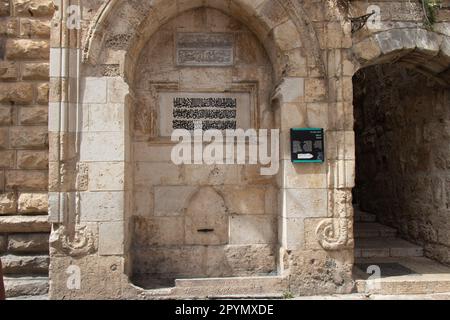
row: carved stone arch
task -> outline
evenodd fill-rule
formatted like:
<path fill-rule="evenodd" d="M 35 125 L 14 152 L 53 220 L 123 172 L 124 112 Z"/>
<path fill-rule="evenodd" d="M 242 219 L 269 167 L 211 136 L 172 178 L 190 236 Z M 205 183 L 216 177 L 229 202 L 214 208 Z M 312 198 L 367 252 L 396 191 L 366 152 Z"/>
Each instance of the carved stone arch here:
<path fill-rule="evenodd" d="M 292 66 L 298 63 L 288 53 L 293 43 L 297 42 L 301 44 L 301 50 L 307 61 L 309 67 L 318 69 L 318 73 L 322 76 L 326 74 L 324 62 L 315 31 L 299 1 L 283 0 L 256 2 L 241 0 L 226 0 L 222 1 L 208 0 L 189 1 L 165 0 L 145 0 L 139 1 L 107 0 L 99 10 L 91 25 L 87 36 L 83 44 L 83 62 L 93 65 L 99 64 L 102 55 L 107 53 L 108 46 L 113 46 L 125 56 L 122 63 L 132 62 L 151 34 L 157 30 L 160 26 L 183 12 L 204 6 L 217 9 L 237 19 L 250 28 L 265 46 L 271 59 L 278 77 L 287 76 L 298 76 Z M 122 69 L 128 71 L 132 63 Z M 116 56 L 122 56 L 118 52 Z"/>
<path fill-rule="evenodd" d="M 450 37 L 445 35 L 419 28 L 407 28 L 403 29 L 392 29 L 374 34 L 353 45 L 351 49 L 357 70 L 372 65 L 387 63 L 401 63 L 418 71 L 434 78 L 443 84 L 450 85 Z"/>

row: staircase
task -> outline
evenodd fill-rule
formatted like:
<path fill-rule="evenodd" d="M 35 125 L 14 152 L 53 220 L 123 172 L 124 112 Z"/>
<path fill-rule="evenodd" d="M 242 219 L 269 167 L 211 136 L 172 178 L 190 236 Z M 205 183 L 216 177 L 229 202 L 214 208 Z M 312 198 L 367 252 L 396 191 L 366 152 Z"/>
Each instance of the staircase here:
<path fill-rule="evenodd" d="M 450 268 L 424 257 L 424 252 L 423 248 L 398 237 L 397 230 L 376 222 L 376 216 L 355 208 L 355 223 L 354 227 L 355 237 L 355 262 L 354 275 L 357 293 L 394 295 L 399 294 L 422 294 L 450 292 Z M 368 281 L 372 273 L 367 273 L 369 266 L 378 266 L 381 271 L 381 279 L 377 280 L 377 286 Z"/>
<path fill-rule="evenodd" d="M 355 224 L 354 228 L 355 236 L 355 258 L 376 258 L 399 257 L 423 257 L 423 248 L 401 239 L 397 235 L 397 230 L 393 228 L 386 226 L 376 222 L 376 216 L 371 214 L 355 210 Z"/>
<path fill-rule="evenodd" d="M 49 259 L 49 238 L 50 226 L 45 215 L 34 215 L 16 216 L 0 216 L 0 257 L 3 265 L 3 269 L 6 294 L 7 298 L 16 298 L 21 297 L 29 299 L 33 297 L 38 298 L 44 298 L 48 293 L 49 281 L 48 277 Z"/>

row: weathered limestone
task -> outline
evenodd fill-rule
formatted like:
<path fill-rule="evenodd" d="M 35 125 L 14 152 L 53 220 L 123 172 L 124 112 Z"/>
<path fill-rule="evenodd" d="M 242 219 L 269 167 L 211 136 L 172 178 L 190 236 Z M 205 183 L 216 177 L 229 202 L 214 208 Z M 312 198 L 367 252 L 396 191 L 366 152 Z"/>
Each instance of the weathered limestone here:
<path fill-rule="evenodd" d="M 18 209 L 19 213 L 23 214 L 36 213 L 47 213 L 48 209 L 48 197 L 47 193 L 40 193 L 42 194 L 33 193 L 29 194 L 25 193 L 20 193 L 18 201 Z"/>
<path fill-rule="evenodd" d="M 273 280 L 278 295 L 288 288 L 295 294 L 348 293 L 352 290 L 353 240 L 351 191 L 355 183 L 355 156 L 352 76 L 360 67 L 377 63 L 399 61 L 416 66 L 444 82 L 449 80 L 448 28 L 440 24 L 431 32 L 423 27 L 420 4 L 406 1 L 352 1 L 351 16 L 365 15 L 369 4 L 378 4 L 384 14 L 377 30 L 367 26 L 353 35 L 346 11 L 329 1 L 217 0 L 195 1 L 81 1 L 83 15 L 80 30 L 66 28 L 64 15 L 57 15 L 48 23 L 55 7 L 51 1 L 18 0 L 0 4 L 0 17 L 7 17 L 0 30 L 6 36 L 4 58 L 0 63 L 0 190 L 10 194 L 1 198 L 0 233 L 47 232 L 48 226 L 41 217 L 27 214 L 44 214 L 46 205 L 43 193 L 50 189 L 50 220 L 53 224 L 51 243 L 51 298 L 157 298 L 162 292 L 131 287 L 131 282 L 151 289 L 155 279 L 167 283 L 178 277 L 226 277 L 279 275 L 274 279 L 268 276 L 257 289 L 257 281 L 247 280 L 235 292 L 259 292 Z M 235 120 L 250 123 L 253 128 L 280 128 L 281 160 L 279 175 L 271 177 L 261 176 L 258 165 L 174 165 L 170 158 L 173 143 L 162 137 L 160 98 L 162 92 L 202 95 L 225 94 L 229 96 L 246 94 L 246 119 L 239 113 Z M 293 127 L 320 127 L 326 130 L 326 160 L 324 164 L 294 165 L 290 162 L 289 129 Z M 446 210 L 442 205 L 428 225 L 441 225 L 437 230 L 414 222 L 407 232 L 427 240 L 426 251 L 444 261 L 448 260 Z M 195 297 L 233 292 L 224 288 L 223 280 L 208 279 L 208 287 L 189 282 L 182 288 L 164 290 L 165 294 Z M 414 198 L 420 193 L 433 200 L 428 203 L 445 203 L 447 182 L 439 178 L 426 179 L 427 187 L 404 191 Z M 227 34 L 215 38 L 225 42 L 218 46 L 192 44 L 176 45 L 179 32 Z M 69 290 L 66 286 L 69 266 L 78 267 L 82 273 L 80 290 Z M 11 241 L 13 250 L 34 250 L 34 238 L 21 235 Z M 441 170 L 448 170 L 445 152 L 439 152 L 433 162 Z M 423 141 L 423 154 L 430 155 L 435 148 L 433 137 Z M 446 123 L 438 125 L 443 139 L 448 140 Z M 403 165 L 406 170 L 421 169 L 418 155 L 413 167 Z M 423 134 L 434 135 L 433 128 L 423 127 Z M 59 10 L 66 10 L 67 1 L 58 4 Z M 407 136 L 416 138 L 422 134 L 409 131 Z"/>
<path fill-rule="evenodd" d="M 1 251 L 12 257 L 11 253 L 24 255 L 29 258 L 6 259 L 3 263 L 9 269 L 13 268 L 17 276 L 22 277 L 35 271 L 34 262 L 40 259 L 34 255 L 48 252 L 48 235 L 51 227 L 47 221 L 48 155 L 47 110 L 48 96 L 46 83 L 49 79 L 49 52 L 50 20 L 54 12 L 54 5 L 52 1 L 22 0 L 0 1 L 0 31 L 1 35 L 0 70 L 0 216 L 0 231 L 2 239 Z M 7 295 L 14 295 L 22 292 L 43 294 L 49 289 L 45 279 L 37 291 L 33 289 L 25 290 L 33 281 L 25 281 L 21 284 L 17 284 L 15 279 L 7 280 Z M 45 273 L 48 266 L 48 256 L 45 260 L 46 267 L 39 262 L 38 269 Z"/>
<path fill-rule="evenodd" d="M 48 218 L 45 216 L 0 216 L 0 233 L 26 233 L 45 232 L 49 232 L 51 228 L 48 222 Z"/>
<path fill-rule="evenodd" d="M 12 234 L 8 236 L 8 251 L 15 253 L 28 253 L 33 252 L 40 253 L 44 253 L 48 252 L 49 248 L 48 238 L 48 234 L 44 233 L 35 233 L 31 234 Z"/>

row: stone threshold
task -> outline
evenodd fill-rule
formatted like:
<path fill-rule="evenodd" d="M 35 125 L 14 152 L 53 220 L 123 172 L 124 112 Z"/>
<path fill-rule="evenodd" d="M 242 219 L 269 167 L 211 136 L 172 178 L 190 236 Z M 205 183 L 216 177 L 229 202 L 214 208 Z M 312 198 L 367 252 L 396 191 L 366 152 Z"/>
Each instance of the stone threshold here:
<path fill-rule="evenodd" d="M 175 280 L 175 286 L 170 288 L 145 289 L 134 286 L 140 293 L 141 298 L 158 298 L 183 299 L 187 298 L 200 299 L 281 299 L 288 290 L 288 278 L 280 276 L 259 276 L 255 277 L 204 278 L 178 279 Z"/>
<path fill-rule="evenodd" d="M 388 295 L 433 294 L 446 293 L 450 292 L 450 267 L 444 265 L 424 257 L 406 257 L 394 258 L 391 257 L 387 258 L 378 258 L 356 259 L 356 265 L 396 265 L 400 266 L 399 270 L 403 269 L 411 271 L 400 274 L 383 275 L 383 270 L 380 280 L 371 281 L 367 280 L 370 275 L 356 267 L 354 269 L 355 288 L 357 293 L 374 294 Z"/>

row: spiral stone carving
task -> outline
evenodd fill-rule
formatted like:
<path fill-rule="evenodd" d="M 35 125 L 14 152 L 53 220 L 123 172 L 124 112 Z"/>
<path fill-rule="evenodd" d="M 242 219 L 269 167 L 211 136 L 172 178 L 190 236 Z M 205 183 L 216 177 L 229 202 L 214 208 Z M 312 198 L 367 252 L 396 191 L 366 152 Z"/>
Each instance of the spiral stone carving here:
<path fill-rule="evenodd" d="M 349 232 L 348 221 L 347 219 L 340 218 L 338 219 L 328 219 L 321 222 L 316 229 L 316 233 L 319 243 L 325 250 L 334 251 L 340 250 L 346 246 L 348 242 L 348 236 Z M 337 220 L 339 226 L 336 229 L 335 222 Z"/>
<path fill-rule="evenodd" d="M 94 236 L 92 232 L 88 231 L 86 227 L 83 227 L 75 231 L 74 235 L 71 237 L 64 226 L 61 226 L 58 230 L 53 233 L 50 240 L 52 247 L 70 256 L 75 257 L 85 256 L 91 254 L 95 252 L 95 240 Z"/>

